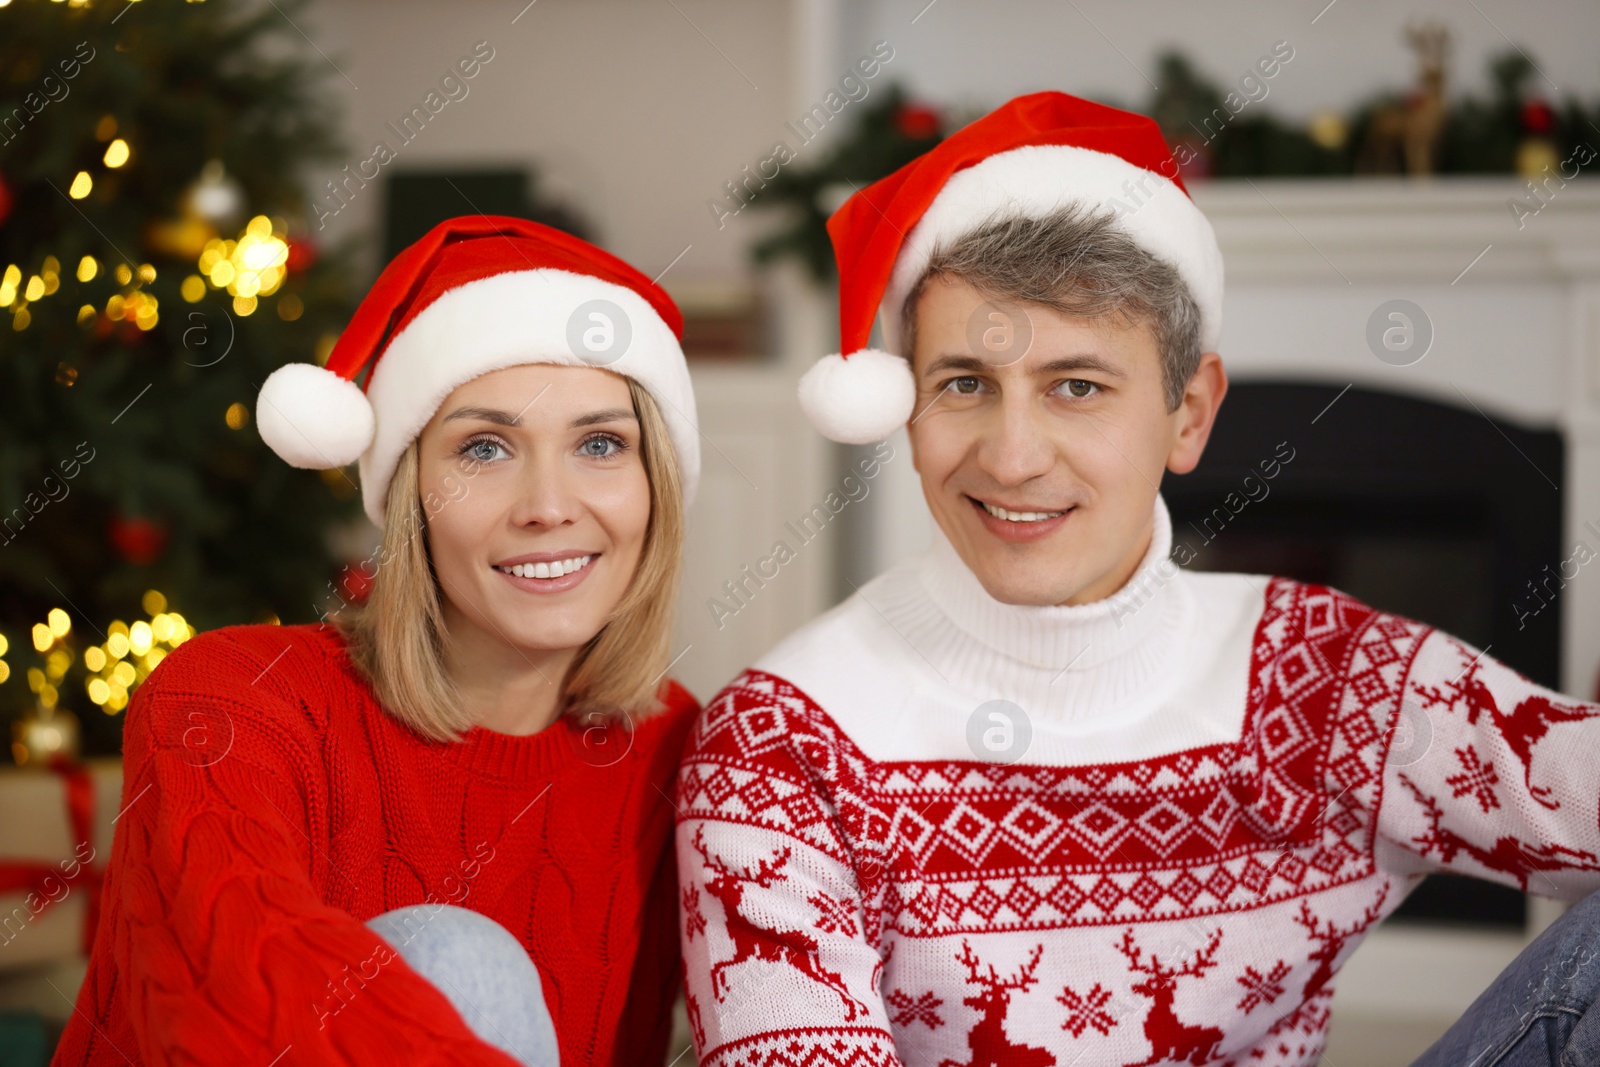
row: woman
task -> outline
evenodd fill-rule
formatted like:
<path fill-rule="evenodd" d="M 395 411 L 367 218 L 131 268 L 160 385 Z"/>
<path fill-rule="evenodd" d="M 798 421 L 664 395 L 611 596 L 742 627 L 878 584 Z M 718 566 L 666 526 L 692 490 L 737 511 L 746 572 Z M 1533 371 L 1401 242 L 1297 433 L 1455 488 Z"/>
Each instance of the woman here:
<path fill-rule="evenodd" d="M 256 408 L 261 436 L 291 465 L 328 469 L 359 460 L 365 511 L 384 530 L 368 601 L 316 624 L 231 626 L 199 635 L 173 652 L 135 693 L 125 727 L 123 797 L 89 971 L 55 1064 L 661 1064 L 679 975 L 669 790 L 696 701 L 666 675 L 684 512 L 699 473 L 694 401 L 679 342 L 682 318 L 666 294 L 627 264 L 575 238 L 525 220 L 480 216 L 443 222 L 384 269 L 323 367 L 292 363 L 268 377 Z"/>

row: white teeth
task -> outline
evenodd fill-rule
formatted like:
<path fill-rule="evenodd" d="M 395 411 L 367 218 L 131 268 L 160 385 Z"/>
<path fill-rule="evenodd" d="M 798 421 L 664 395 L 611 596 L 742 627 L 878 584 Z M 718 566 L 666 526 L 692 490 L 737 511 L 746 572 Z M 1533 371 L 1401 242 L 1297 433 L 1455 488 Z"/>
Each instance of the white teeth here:
<path fill-rule="evenodd" d="M 1045 512 L 1015 512 L 996 506 L 987 503 L 983 503 L 984 508 L 992 515 L 1008 521 L 1021 522 L 1035 522 L 1050 519 L 1066 513 L 1065 511 Z"/>
<path fill-rule="evenodd" d="M 555 578 L 577 571 L 592 562 L 593 554 L 558 561 L 520 564 L 509 567 L 496 567 L 496 569 L 524 578 Z"/>

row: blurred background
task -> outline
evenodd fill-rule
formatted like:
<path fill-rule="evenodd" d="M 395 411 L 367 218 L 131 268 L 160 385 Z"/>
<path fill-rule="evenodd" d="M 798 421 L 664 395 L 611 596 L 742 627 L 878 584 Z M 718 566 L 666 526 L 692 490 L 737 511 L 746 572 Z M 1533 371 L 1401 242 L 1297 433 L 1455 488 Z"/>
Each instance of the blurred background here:
<path fill-rule="evenodd" d="M 704 440 L 704 483 L 692 514 L 673 672 L 703 700 L 780 638 L 928 540 L 928 521 L 902 432 L 878 475 L 852 489 L 841 481 L 860 453 L 812 433 L 792 400 L 798 374 L 837 344 L 832 256 L 822 223 L 843 199 L 1016 93 L 1057 88 L 1156 117 L 1220 240 L 1228 269 L 1222 353 L 1234 383 L 1201 468 L 1161 486 L 1194 567 L 1283 574 L 1329 584 L 1467 639 L 1546 686 L 1600 700 L 1600 517 L 1600 20 L 1593 2 L 1311 0 L 1213 3 L 1010 0 L 460 0 L 447 6 L 408 0 L 0 0 L 0 729 L 11 747 L 0 759 L 0 1067 L 45 1063 L 83 975 L 95 889 L 119 807 L 121 712 L 160 657 L 198 631 L 244 622 L 304 623 L 364 593 L 377 532 L 361 515 L 355 471 L 295 471 L 269 452 L 251 425 L 258 384 L 281 363 L 323 358 L 382 264 L 440 219 L 474 212 L 531 216 L 593 240 L 658 278 L 682 306 Z M 1404 1064 L 1438 1035 L 1560 906 L 1482 883 L 1435 877 L 1370 938 L 1342 975 L 1326 1063 Z M 99 857 L 62 902 L 31 915 L 25 895 L 82 841 Z M 1218 504 L 1285 442 L 1294 455 L 1264 495 L 1231 512 Z M 770 580 L 746 572 L 782 538 L 796 555 Z"/>

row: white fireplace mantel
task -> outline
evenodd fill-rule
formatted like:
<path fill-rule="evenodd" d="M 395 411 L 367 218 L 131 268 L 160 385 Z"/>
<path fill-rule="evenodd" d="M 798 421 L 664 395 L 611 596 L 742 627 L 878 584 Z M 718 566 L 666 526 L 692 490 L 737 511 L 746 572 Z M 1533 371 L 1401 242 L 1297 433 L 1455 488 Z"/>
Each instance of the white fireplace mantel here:
<path fill-rule="evenodd" d="M 1332 179 L 1229 179 L 1194 184 L 1190 193 L 1212 223 L 1224 252 L 1228 284 L 1312 282 L 1345 284 L 1345 275 L 1354 283 L 1437 281 L 1449 285 L 1488 245 L 1494 247 L 1463 276 L 1461 283 L 1600 280 L 1600 181 L 1584 176 L 1560 186 L 1555 177 L 1541 191 L 1546 203 L 1538 211 L 1519 220 L 1508 205 L 1514 200 L 1533 206 L 1539 203 L 1526 182 L 1510 177 L 1437 177 L 1418 180 L 1403 178 Z"/>
<path fill-rule="evenodd" d="M 1497 417 L 1565 430 L 1581 438 L 1592 438 L 1600 418 L 1600 354 L 1595 313 L 1600 304 L 1600 182 L 1581 180 L 1547 190 L 1547 205 L 1518 221 L 1508 205 L 1515 199 L 1537 204 L 1526 184 L 1511 178 L 1230 181 L 1196 186 L 1194 198 L 1213 222 L 1224 256 L 1227 279 L 1221 353 L 1234 375 L 1311 378 L 1411 393 L 1464 407 L 1466 398 Z M 1367 321 L 1381 303 L 1400 297 L 1421 306 L 1435 330 L 1433 347 L 1420 362 L 1399 368 L 1377 359 L 1366 343 Z"/>

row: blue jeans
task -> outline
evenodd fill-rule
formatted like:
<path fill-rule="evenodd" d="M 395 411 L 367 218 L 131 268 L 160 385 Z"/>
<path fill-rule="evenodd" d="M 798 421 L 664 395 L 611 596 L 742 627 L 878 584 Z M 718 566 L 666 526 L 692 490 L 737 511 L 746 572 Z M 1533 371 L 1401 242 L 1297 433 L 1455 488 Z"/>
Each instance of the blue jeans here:
<path fill-rule="evenodd" d="M 1600 996 L 1600 891 L 1578 902 L 1523 950 L 1459 1019 L 1412 1067 L 1600 1067 L 1600 1009 L 1595 1006 Z"/>
<path fill-rule="evenodd" d="M 454 905 L 442 904 L 400 907 L 371 918 L 366 924 L 389 943 L 410 967 L 438 987 L 476 1035 L 530 1067 L 556 1067 L 560 1063 L 554 1026 L 545 1004 L 539 973 L 519 939 L 496 921 L 480 913 Z"/>

